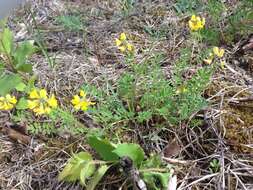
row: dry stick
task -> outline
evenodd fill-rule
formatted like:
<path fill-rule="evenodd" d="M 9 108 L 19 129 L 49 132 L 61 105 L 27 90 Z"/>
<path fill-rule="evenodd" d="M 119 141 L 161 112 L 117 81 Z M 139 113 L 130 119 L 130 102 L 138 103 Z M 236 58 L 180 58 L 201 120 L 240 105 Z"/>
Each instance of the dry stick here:
<path fill-rule="evenodd" d="M 185 161 L 183 160 L 176 159 L 164 157 L 162 157 L 163 160 L 172 164 L 177 164 L 188 165 L 194 163 L 194 161 L 190 160 Z"/>
<path fill-rule="evenodd" d="M 217 176 L 220 174 L 218 173 L 213 173 L 215 174 L 210 174 L 203 177 L 197 180 L 196 180 L 182 188 L 178 188 L 178 190 L 182 190 L 187 188 L 202 181 L 212 177 Z"/>
<path fill-rule="evenodd" d="M 194 168 L 196 166 L 196 162 L 195 164 L 191 164 L 193 165 L 189 168 L 189 172 L 187 173 L 182 181 L 182 182 L 178 188 L 178 190 L 181 190 L 182 186 L 186 183 L 184 182 L 188 180 L 187 179 L 191 172 L 192 168 Z"/>
<path fill-rule="evenodd" d="M 236 177 L 238 181 L 242 186 L 244 190 L 248 190 L 241 180 L 236 174 L 237 173 L 235 173 L 231 170 L 230 170 L 232 174 Z"/>

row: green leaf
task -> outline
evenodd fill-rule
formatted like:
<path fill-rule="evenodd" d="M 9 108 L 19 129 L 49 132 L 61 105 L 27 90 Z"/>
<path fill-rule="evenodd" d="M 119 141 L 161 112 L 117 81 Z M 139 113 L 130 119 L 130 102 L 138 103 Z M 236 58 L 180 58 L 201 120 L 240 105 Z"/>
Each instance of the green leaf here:
<path fill-rule="evenodd" d="M 14 54 L 14 63 L 16 66 L 15 68 L 18 70 L 29 73 L 33 72 L 32 71 L 32 66 L 31 64 L 27 64 L 27 58 L 29 57 L 37 50 L 30 41 L 27 41 L 20 44 L 19 45 L 16 49 L 15 53 Z"/>
<path fill-rule="evenodd" d="M 17 91 L 24 92 L 26 88 L 27 87 L 25 83 L 22 82 L 18 84 L 15 88 Z"/>
<path fill-rule="evenodd" d="M 32 73 L 33 70 L 31 69 L 33 68 L 32 65 L 33 64 L 18 64 L 15 68 L 19 71 L 21 71 L 27 73 Z"/>
<path fill-rule="evenodd" d="M 88 136 L 88 143 L 92 148 L 96 150 L 96 152 L 100 155 L 103 160 L 109 161 L 113 161 L 118 160 L 118 156 L 112 151 L 117 147 L 111 143 L 107 140 L 106 139 L 102 139 L 99 137 L 94 136 L 90 136 L 89 138 Z"/>
<path fill-rule="evenodd" d="M 109 166 L 105 165 L 101 165 L 103 166 L 100 166 L 98 170 L 97 170 L 92 178 L 89 182 L 86 188 L 86 189 L 90 190 L 94 190 L 96 186 L 102 178 L 106 172 L 109 168 Z"/>
<path fill-rule="evenodd" d="M 167 190 L 170 176 L 170 173 L 151 172 L 144 172 L 142 173 L 143 179 L 148 185 L 150 189 L 161 190 Z M 157 183 L 158 182 L 160 183 Z"/>
<path fill-rule="evenodd" d="M 26 92 L 28 93 L 33 89 L 35 88 L 35 82 L 37 78 L 34 74 L 32 77 L 31 76 L 27 84 Z"/>
<path fill-rule="evenodd" d="M 85 185 L 85 180 L 90 177 L 94 173 L 96 168 L 94 163 L 88 163 L 81 169 L 80 176 L 80 181 L 82 185 Z"/>
<path fill-rule="evenodd" d="M 16 109 L 23 110 L 28 108 L 28 106 L 27 99 L 23 97 L 21 97 L 18 102 L 16 106 Z"/>
<path fill-rule="evenodd" d="M 1 34 L 0 41 L 0 51 L 3 53 L 8 54 L 10 55 L 12 50 L 13 44 L 13 36 L 11 31 L 9 30 L 11 29 L 5 28 Z"/>
<path fill-rule="evenodd" d="M 4 75 L 4 76 L 0 78 L 0 95 L 2 95 L 2 96 L 7 94 L 12 90 L 19 84 L 23 81 L 22 80 L 21 77 L 17 74 L 11 74 L 7 75 Z"/>
<path fill-rule="evenodd" d="M 58 179 L 61 181 L 73 182 L 79 180 L 81 176 L 81 174 L 83 174 L 85 173 L 81 172 L 83 168 L 87 168 L 87 165 L 90 165 L 92 160 L 92 156 L 89 153 L 85 152 L 81 152 L 77 154 L 74 154 L 72 158 L 71 157 L 61 173 L 59 174 Z M 85 174 L 83 178 L 82 176 L 82 180 L 85 181 Z M 92 169 L 91 169 L 87 172 L 90 173 L 91 173 Z"/>
<path fill-rule="evenodd" d="M 123 144 L 119 144 L 115 150 L 113 152 L 117 154 L 120 157 L 126 156 L 132 159 L 135 166 L 140 165 L 143 160 L 145 155 L 143 150 L 138 144 L 124 143 Z"/>

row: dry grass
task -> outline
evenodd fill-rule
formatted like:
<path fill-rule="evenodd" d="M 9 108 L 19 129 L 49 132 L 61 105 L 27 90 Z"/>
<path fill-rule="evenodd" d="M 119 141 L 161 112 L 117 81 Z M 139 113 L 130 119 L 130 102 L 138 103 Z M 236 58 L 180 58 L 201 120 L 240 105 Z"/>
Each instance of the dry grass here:
<path fill-rule="evenodd" d="M 21 34 L 17 40 L 34 39 L 38 33 L 38 29 L 49 57 L 54 63 L 54 68 L 50 67 L 49 61 L 41 52 L 35 55 L 31 60 L 34 64 L 34 71 L 38 77 L 38 86 L 44 87 L 58 95 L 62 104 L 77 91 L 82 84 L 91 83 L 100 86 L 106 80 L 115 82 L 127 67 L 122 62 L 121 54 L 115 53 L 114 38 L 123 30 L 131 35 L 131 39 L 134 43 L 138 53 L 137 62 L 141 62 L 150 55 L 148 48 L 155 52 L 165 52 L 166 58 L 162 64 L 164 72 L 170 77 L 171 68 L 174 62 L 179 56 L 179 50 L 188 43 L 186 25 L 187 16 L 178 16 L 173 8 L 174 2 L 158 0 L 151 3 L 139 1 L 137 11 L 126 17 L 119 15 L 120 6 L 119 1 L 108 0 L 64 1 L 59 0 L 47 1 L 39 1 L 33 0 L 25 9 L 18 12 L 17 17 L 13 16 L 10 20 L 10 25 L 17 34 Z M 240 67 L 235 53 L 239 46 L 235 43 L 233 47 L 227 47 L 227 65 L 225 70 L 221 70 L 213 77 L 213 81 L 206 93 L 211 107 L 196 115 L 204 121 L 203 127 L 188 128 L 186 122 L 177 128 L 170 128 L 159 131 L 152 129 L 147 129 L 129 132 L 126 139 L 130 136 L 140 142 L 144 149 L 164 153 L 164 149 L 175 138 L 181 147 L 169 158 L 164 155 L 164 160 L 173 165 L 178 178 L 179 189 L 208 189 L 249 190 L 253 189 L 253 134 L 252 130 L 253 122 L 249 125 L 248 120 L 239 121 L 243 117 L 237 113 L 239 130 L 246 130 L 242 140 L 226 136 L 226 132 L 234 127 L 227 120 L 234 109 L 231 103 L 240 104 L 240 98 L 253 97 L 253 82 L 252 73 Z M 70 184 L 58 182 L 57 175 L 70 155 L 71 150 L 87 150 L 79 136 L 68 139 L 60 137 L 34 137 L 30 145 L 24 145 L 12 141 L 5 135 L 0 132 L 0 189 L 17 189 L 21 190 L 36 189 L 83 189 L 77 184 Z M 84 31 L 67 31 L 61 26 L 57 25 L 54 18 L 70 11 L 79 13 L 85 20 L 86 24 Z M 106 177 L 100 185 L 101 189 L 118 189 L 123 182 L 121 178 L 116 176 L 112 173 Z M 146 26 L 156 29 L 166 27 L 165 35 L 154 41 L 143 31 Z M 221 170 L 215 173 L 209 172 L 209 164 L 214 158 L 219 160 L 221 164 Z M 0 125 L 2 129 L 10 119 L 10 114 L 0 113 Z M 252 105 L 252 99 L 245 99 L 246 105 Z M 25 23 L 27 31 L 21 27 L 20 23 Z M 232 129 L 232 134 L 239 132 Z M 30 10 L 33 10 L 33 17 Z M 199 51 L 204 47 L 199 47 Z M 252 108 L 248 110 L 252 113 Z M 155 136 L 159 138 L 151 138 Z"/>

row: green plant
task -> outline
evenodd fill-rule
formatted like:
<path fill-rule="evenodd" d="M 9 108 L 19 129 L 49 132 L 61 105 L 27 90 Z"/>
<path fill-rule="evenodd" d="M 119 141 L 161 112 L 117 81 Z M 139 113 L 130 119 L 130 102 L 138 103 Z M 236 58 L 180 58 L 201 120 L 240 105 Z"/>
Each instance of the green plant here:
<path fill-rule="evenodd" d="M 5 95 L 16 88 L 20 88 L 20 87 L 25 85 L 25 84 L 29 79 L 29 74 L 32 74 L 32 64 L 28 63 L 27 59 L 36 51 L 36 49 L 33 45 L 33 41 L 26 41 L 19 43 L 15 43 L 13 37 L 13 35 L 9 28 L 5 27 L 1 30 L 0 37 L 0 52 L 1 56 L 0 61 L 0 95 Z"/>
<path fill-rule="evenodd" d="M 200 8 L 204 5 L 202 5 L 200 0 L 190 0 L 192 1 L 186 0 L 177 0 L 175 4 L 174 5 L 175 10 L 179 13 L 181 14 L 186 13 L 194 13 L 192 12 L 200 10 Z"/>
<path fill-rule="evenodd" d="M 91 114 L 96 121 L 106 126 L 119 125 L 124 126 L 128 126 L 132 123 L 147 124 L 155 123 L 177 125 L 180 121 L 185 120 L 192 114 L 200 110 L 207 104 L 205 100 L 201 95 L 209 83 L 212 70 L 208 67 L 197 69 L 195 73 L 191 78 L 187 80 L 184 78 L 184 74 L 190 66 L 188 63 L 190 60 L 190 52 L 182 53 L 181 59 L 176 63 L 173 71 L 173 75 L 171 79 L 167 79 L 160 68 L 159 64 L 164 58 L 162 54 L 155 55 L 148 59 L 142 64 L 131 64 L 131 70 L 122 75 L 118 81 L 115 88 L 110 88 L 104 89 L 99 92 L 97 107 L 92 110 Z M 96 97 L 96 93 L 91 93 L 92 97 Z"/>
<path fill-rule="evenodd" d="M 56 22 L 63 26 L 66 29 L 72 31 L 78 31 L 83 30 L 84 26 L 81 20 L 80 16 L 72 15 L 64 15 L 56 17 Z"/>
<path fill-rule="evenodd" d="M 48 116 L 48 121 L 42 122 L 37 122 L 34 118 L 32 114 L 33 113 L 26 111 L 27 107 L 25 106 L 19 107 L 17 104 L 17 111 L 12 116 L 12 121 L 16 123 L 26 123 L 28 132 L 34 135 L 40 135 L 38 134 L 48 135 L 61 134 L 59 133 L 65 132 L 68 134 L 76 135 L 77 134 L 85 134 L 89 131 L 88 130 L 84 124 L 80 123 L 70 111 L 59 108 L 52 110 L 52 111 Z"/>
<path fill-rule="evenodd" d="M 94 160 L 90 154 L 86 152 L 81 152 L 77 154 L 74 154 L 62 171 L 59 175 L 59 180 L 62 180 L 70 182 L 74 182 L 78 180 L 82 185 L 86 186 L 86 189 L 90 190 L 94 189 L 100 180 L 110 167 L 114 166 L 117 167 L 123 166 L 123 172 L 128 175 L 132 175 L 131 170 L 135 170 L 140 172 L 140 177 L 146 182 L 150 189 L 154 190 L 163 189 L 167 189 L 169 179 L 170 175 L 169 168 L 163 163 L 158 155 L 151 155 L 149 158 L 145 159 L 145 155 L 143 150 L 138 144 L 128 143 L 124 143 L 114 144 L 107 140 L 93 135 L 88 137 L 88 144 L 98 153 L 102 160 Z M 126 160 L 132 163 L 128 165 L 123 164 Z"/>
<path fill-rule="evenodd" d="M 125 16 L 129 15 L 129 13 L 133 10 L 135 2 L 135 0 L 120 0 L 121 9 L 124 15 Z"/>
<path fill-rule="evenodd" d="M 209 170 L 213 173 L 215 173 L 219 171 L 220 169 L 220 164 L 218 160 L 217 159 L 213 159 L 210 163 Z"/>
<path fill-rule="evenodd" d="M 228 24 L 226 28 L 225 26 L 224 32 L 224 36 L 226 41 L 230 43 L 234 41 L 235 40 L 239 40 L 238 37 L 244 37 L 250 34 L 253 29 L 253 21 L 252 23 L 253 17 L 253 11 L 252 13 L 253 6 L 253 2 L 250 0 L 242 0 L 239 4 L 237 8 L 236 8 L 231 16 L 229 16 L 227 20 Z"/>

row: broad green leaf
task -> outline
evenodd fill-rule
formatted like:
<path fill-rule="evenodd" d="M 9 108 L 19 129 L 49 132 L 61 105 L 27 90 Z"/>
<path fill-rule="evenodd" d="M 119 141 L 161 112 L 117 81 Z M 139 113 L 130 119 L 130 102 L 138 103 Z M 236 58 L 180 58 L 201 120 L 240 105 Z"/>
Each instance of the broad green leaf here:
<path fill-rule="evenodd" d="M 100 166 L 98 170 L 97 170 L 92 178 L 89 182 L 86 188 L 88 190 L 94 190 L 97 185 L 104 175 L 109 168 L 109 166 L 105 165 L 101 165 L 103 166 Z"/>
<path fill-rule="evenodd" d="M 5 65 L 0 59 L 0 77 L 2 73 L 3 75 L 3 71 L 5 70 Z"/>
<path fill-rule="evenodd" d="M 11 31 L 9 30 L 11 29 L 5 28 L 1 34 L 0 39 L 0 52 L 9 54 L 10 55 L 12 51 L 13 45 L 13 36 Z"/>
<path fill-rule="evenodd" d="M 99 137 L 94 136 L 90 136 L 89 138 L 88 136 L 88 143 L 92 148 L 96 150 L 96 152 L 100 155 L 103 160 L 109 161 L 113 161 L 118 160 L 118 156 L 112 151 L 117 147 L 108 141 L 109 140 L 99 138 Z"/>
<path fill-rule="evenodd" d="M 32 77 L 31 76 L 27 84 L 26 92 L 28 93 L 33 89 L 35 88 L 35 82 L 37 78 L 34 74 Z"/>
<path fill-rule="evenodd" d="M 4 76 L 0 78 L 0 95 L 5 95 L 11 91 L 11 90 L 15 89 L 16 86 L 22 82 L 22 81 L 21 77 L 17 74 L 11 74 L 7 75 L 4 75 Z"/>
<path fill-rule="evenodd" d="M 63 170 L 59 175 L 58 178 L 60 181 L 64 180 L 62 181 L 72 182 L 76 181 L 80 179 L 80 175 L 83 168 L 88 164 L 90 164 L 90 161 L 92 161 L 92 157 L 89 153 L 85 152 L 81 152 L 77 154 L 74 154 L 72 158 L 70 158 Z"/>
<path fill-rule="evenodd" d="M 149 187 L 149 189 L 160 190 L 167 190 L 170 176 L 170 173 L 166 173 L 152 172 L 144 172 L 142 173 L 143 179 L 148 185 Z"/>
<path fill-rule="evenodd" d="M 37 50 L 30 41 L 25 41 L 27 42 L 24 42 L 18 45 L 14 54 L 14 64 L 15 64 L 17 69 L 20 70 L 19 68 L 23 68 L 23 65 L 26 65 L 27 59 L 29 57 Z M 31 72 L 30 68 L 29 71 L 30 72 Z"/>
<path fill-rule="evenodd" d="M 94 173 L 96 168 L 94 163 L 88 162 L 90 163 L 85 164 L 83 168 L 81 169 L 80 176 L 80 181 L 82 185 L 83 185 L 87 184 L 85 182 L 86 179 L 90 177 Z"/>
<path fill-rule="evenodd" d="M 28 108 L 28 106 L 27 99 L 23 97 L 21 97 L 18 102 L 16 106 L 16 109 L 23 110 Z"/>
<path fill-rule="evenodd" d="M 22 82 L 18 84 L 15 88 L 17 91 L 24 92 L 26 88 L 27 87 L 25 83 Z"/>
<path fill-rule="evenodd" d="M 143 160 L 145 155 L 143 150 L 138 144 L 126 143 L 122 143 L 124 144 L 119 144 L 115 150 L 113 152 L 117 154 L 120 157 L 126 156 L 132 159 L 135 166 L 136 166 L 140 165 Z"/>
<path fill-rule="evenodd" d="M 27 73 L 32 73 L 33 70 L 31 69 L 33 68 L 32 65 L 33 64 L 27 64 L 23 63 L 25 64 L 18 64 L 15 68 L 17 69 L 15 70 L 21 71 Z"/>

